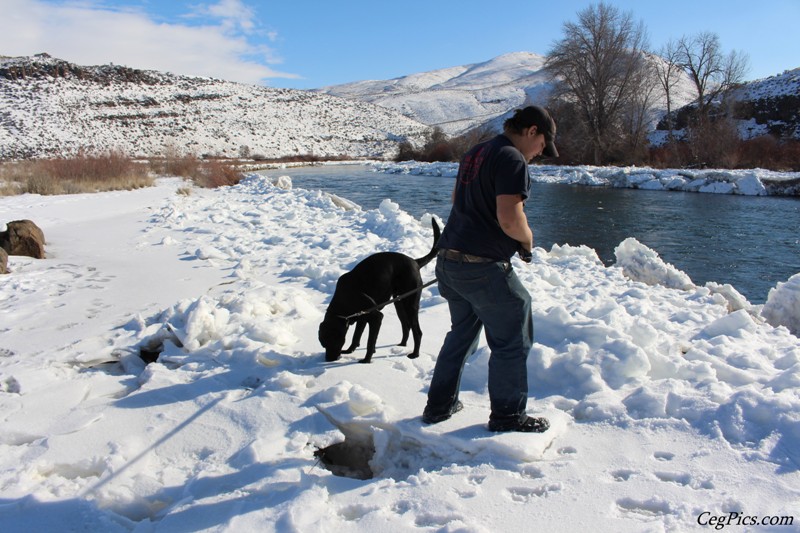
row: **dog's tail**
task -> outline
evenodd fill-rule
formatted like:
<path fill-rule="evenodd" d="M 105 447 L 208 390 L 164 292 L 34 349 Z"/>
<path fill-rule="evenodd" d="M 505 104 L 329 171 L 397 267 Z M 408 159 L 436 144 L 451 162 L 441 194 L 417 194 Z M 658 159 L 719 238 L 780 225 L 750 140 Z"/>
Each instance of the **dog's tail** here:
<path fill-rule="evenodd" d="M 430 252 L 426 256 L 419 258 L 415 259 L 420 268 L 424 266 L 430 262 L 436 255 L 438 251 L 437 246 L 441 231 L 435 219 L 432 216 L 432 224 L 434 235 L 433 240 L 433 244 Z"/>

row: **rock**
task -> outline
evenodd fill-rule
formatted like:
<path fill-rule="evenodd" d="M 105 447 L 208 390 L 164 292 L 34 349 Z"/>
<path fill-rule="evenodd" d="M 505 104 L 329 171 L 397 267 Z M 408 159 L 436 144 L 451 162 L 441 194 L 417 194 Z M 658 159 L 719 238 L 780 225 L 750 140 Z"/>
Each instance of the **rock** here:
<path fill-rule="evenodd" d="M 29 220 L 19 220 L 7 223 L 7 230 L 4 232 L 0 232 L 0 245 L 8 255 L 14 255 L 27 256 L 39 259 L 43 259 L 45 255 L 44 247 L 45 243 L 45 239 L 42 231 L 36 224 Z"/>
<path fill-rule="evenodd" d="M 9 273 L 8 268 L 8 255 L 4 248 L 0 247 L 0 274 L 5 274 Z"/>

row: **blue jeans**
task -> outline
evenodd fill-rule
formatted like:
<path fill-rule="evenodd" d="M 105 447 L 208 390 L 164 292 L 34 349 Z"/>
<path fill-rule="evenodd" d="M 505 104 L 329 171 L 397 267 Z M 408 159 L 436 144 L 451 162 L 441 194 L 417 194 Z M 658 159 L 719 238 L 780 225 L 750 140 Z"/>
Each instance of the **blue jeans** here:
<path fill-rule="evenodd" d="M 476 349 L 481 330 L 485 329 L 486 338 L 491 352 L 488 371 L 488 388 L 491 405 L 491 419 L 509 419 L 525 414 L 528 393 L 527 358 L 532 345 L 533 331 L 530 295 L 521 283 L 508 262 L 472 263 L 447 260 L 440 256 L 437 261 L 436 274 L 440 293 L 448 302 L 451 319 L 451 328 L 446 337 L 437 359 L 428 393 L 427 413 L 448 413 L 458 399 L 461 376 L 466 360 Z"/>

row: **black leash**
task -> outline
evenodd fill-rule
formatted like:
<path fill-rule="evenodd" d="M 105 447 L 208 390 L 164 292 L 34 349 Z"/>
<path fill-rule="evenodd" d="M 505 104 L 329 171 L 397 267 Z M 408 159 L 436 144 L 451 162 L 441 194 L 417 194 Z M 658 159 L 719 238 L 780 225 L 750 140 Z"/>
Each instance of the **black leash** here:
<path fill-rule="evenodd" d="M 435 278 L 417 288 L 397 296 L 381 304 L 377 304 L 370 308 L 345 317 L 339 317 L 348 321 L 354 318 L 368 314 L 385 306 L 403 299 L 420 291 L 427 287 L 432 285 L 438 281 Z M 364 294 L 368 299 L 374 302 L 372 298 L 365 294 Z"/>

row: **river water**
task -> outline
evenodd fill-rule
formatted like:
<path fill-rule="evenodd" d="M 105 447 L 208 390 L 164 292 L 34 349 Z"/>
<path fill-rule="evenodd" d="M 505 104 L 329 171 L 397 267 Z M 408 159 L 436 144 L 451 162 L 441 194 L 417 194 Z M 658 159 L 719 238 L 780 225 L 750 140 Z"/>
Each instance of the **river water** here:
<path fill-rule="evenodd" d="M 526 209 L 530 224 L 534 232 L 535 245 L 549 250 L 553 244 L 588 245 L 607 265 L 614 262 L 614 250 L 626 237 L 633 237 L 658 253 L 662 259 L 689 275 L 695 284 L 701 285 L 708 281 L 731 284 L 753 304 L 764 303 L 771 288 L 800 271 L 800 200 L 782 197 L 757 197 L 716 194 L 670 192 L 534 183 Z M 263 171 L 268 177 L 291 176 L 294 187 L 330 192 L 355 202 L 365 209 L 375 209 L 385 197 L 391 199 L 416 218 L 431 212 L 446 221 L 449 213 L 453 178 L 378 173 L 365 165 L 332 165 Z"/>

